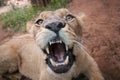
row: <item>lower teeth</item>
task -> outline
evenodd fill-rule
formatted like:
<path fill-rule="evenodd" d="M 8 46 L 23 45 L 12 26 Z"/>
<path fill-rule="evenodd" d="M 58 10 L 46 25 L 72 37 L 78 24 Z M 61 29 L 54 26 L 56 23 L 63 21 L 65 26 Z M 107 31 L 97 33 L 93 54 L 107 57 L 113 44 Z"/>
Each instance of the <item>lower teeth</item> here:
<path fill-rule="evenodd" d="M 47 46 L 46 50 L 49 55 L 49 50 Z"/>
<path fill-rule="evenodd" d="M 67 56 L 64 62 L 58 63 L 54 61 L 50 58 L 50 61 L 53 66 L 58 67 L 56 66 L 67 65 L 69 62 L 69 57 Z"/>

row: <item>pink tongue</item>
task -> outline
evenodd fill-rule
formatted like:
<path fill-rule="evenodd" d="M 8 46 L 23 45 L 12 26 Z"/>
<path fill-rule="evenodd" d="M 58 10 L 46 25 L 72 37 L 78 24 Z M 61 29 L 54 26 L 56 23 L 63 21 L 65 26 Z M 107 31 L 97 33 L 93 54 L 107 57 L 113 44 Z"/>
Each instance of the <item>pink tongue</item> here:
<path fill-rule="evenodd" d="M 57 57 L 58 61 L 64 61 L 64 57 L 65 51 L 63 45 L 59 44 L 60 45 L 55 46 L 54 51 L 54 55 Z"/>

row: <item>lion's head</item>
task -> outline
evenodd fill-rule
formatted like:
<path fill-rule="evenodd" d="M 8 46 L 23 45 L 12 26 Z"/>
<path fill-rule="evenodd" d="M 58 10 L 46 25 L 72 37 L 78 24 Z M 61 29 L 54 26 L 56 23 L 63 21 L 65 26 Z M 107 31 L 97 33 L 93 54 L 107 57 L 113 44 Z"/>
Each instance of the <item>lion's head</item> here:
<path fill-rule="evenodd" d="M 33 21 L 30 25 L 28 22 L 28 26 L 27 28 L 28 32 L 32 33 L 34 36 L 34 38 L 42 51 L 43 51 L 44 54 L 41 54 L 45 56 L 46 63 L 49 67 L 50 69 L 56 73 L 65 73 L 70 70 L 75 61 L 76 57 L 74 56 L 78 55 L 74 53 L 74 47 L 75 43 L 80 42 L 81 40 L 82 33 L 81 24 L 81 17 L 76 16 L 71 13 L 66 9 L 62 8 L 55 11 L 47 11 L 41 12 L 34 22 Z"/>

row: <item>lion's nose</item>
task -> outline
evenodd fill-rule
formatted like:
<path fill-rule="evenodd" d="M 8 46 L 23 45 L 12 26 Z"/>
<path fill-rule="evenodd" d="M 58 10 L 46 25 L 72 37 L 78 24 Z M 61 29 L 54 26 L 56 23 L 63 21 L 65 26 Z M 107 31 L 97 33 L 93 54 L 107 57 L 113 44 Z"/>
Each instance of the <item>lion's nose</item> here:
<path fill-rule="evenodd" d="M 46 25 L 45 27 L 48 29 L 57 33 L 58 32 L 62 29 L 60 28 L 64 28 L 65 27 L 65 23 L 60 22 L 56 21 L 58 22 L 52 22 Z"/>

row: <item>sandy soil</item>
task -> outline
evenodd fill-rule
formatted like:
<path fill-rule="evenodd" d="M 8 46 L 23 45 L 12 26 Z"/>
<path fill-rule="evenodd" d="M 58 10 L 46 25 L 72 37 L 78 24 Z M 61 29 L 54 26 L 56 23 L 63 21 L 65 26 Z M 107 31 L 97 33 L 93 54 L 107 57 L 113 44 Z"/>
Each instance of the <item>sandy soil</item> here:
<path fill-rule="evenodd" d="M 83 28 L 84 29 L 83 34 L 83 42 L 87 49 L 93 57 L 94 57 L 98 64 L 101 70 L 106 78 L 106 80 L 120 80 L 120 1 L 118 0 L 83 0 L 72 0 L 68 7 L 73 13 L 80 14 L 78 13 L 82 12 L 86 14 L 86 16 L 84 20 L 85 22 Z"/>

